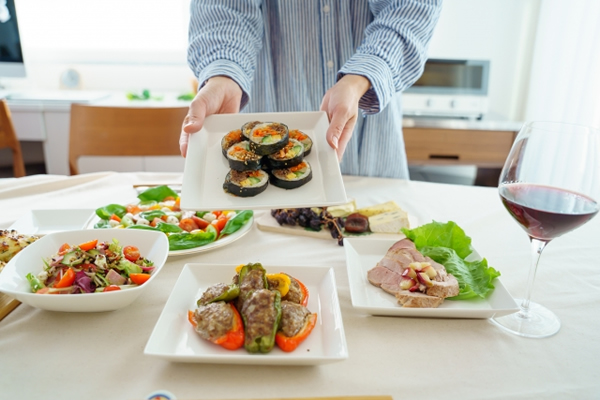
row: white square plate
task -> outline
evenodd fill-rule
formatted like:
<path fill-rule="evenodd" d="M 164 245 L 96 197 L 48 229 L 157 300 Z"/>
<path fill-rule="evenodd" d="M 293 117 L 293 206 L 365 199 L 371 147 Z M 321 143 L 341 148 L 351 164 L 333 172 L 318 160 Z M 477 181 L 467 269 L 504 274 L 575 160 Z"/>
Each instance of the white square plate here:
<path fill-rule="evenodd" d="M 335 150 L 330 147 L 326 141 L 325 134 L 329 124 L 326 112 L 299 112 L 297 113 L 270 113 L 214 115 L 207 117 L 201 131 L 191 135 L 185 165 L 182 186 L 181 208 L 195 210 L 252 209 L 293 208 L 336 205 L 346 203 L 347 199 Z M 244 123 L 254 120 L 280 122 L 285 124 L 291 129 L 299 129 L 312 139 L 313 145 L 311 152 L 306 158 L 312 169 L 313 177 L 311 181 L 300 187 L 292 190 L 283 189 L 270 184 L 265 191 L 253 197 L 238 197 L 225 192 L 223 186 L 226 175 L 230 169 L 221 149 L 221 138 L 232 130 L 239 129 Z"/>
<path fill-rule="evenodd" d="M 366 238 L 344 239 L 344 243 L 352 304 L 356 308 L 374 315 L 380 315 L 410 317 L 450 318 L 490 318 L 510 314 L 518 311 L 518 306 L 498 278 L 493 283 L 495 288 L 489 296 L 485 299 L 456 301 L 446 300 L 437 308 L 405 308 L 398 304 L 394 296 L 371 284 L 367 279 L 367 271 L 373 268 L 383 258 L 387 251 L 397 240 L 370 240 Z"/>
<path fill-rule="evenodd" d="M 40 236 L 55 232 L 67 231 L 85 229 L 95 214 L 95 209 L 40 209 L 31 211 L 17 220 L 14 224 L 9 227 L 10 230 L 15 230 L 22 234 L 28 234 Z"/>
<path fill-rule="evenodd" d="M 312 312 L 318 314 L 317 324 L 309 336 L 294 352 L 286 353 L 275 347 L 269 354 L 250 354 L 243 348 L 233 351 L 228 350 L 202 339 L 194 330 L 187 318 L 188 310 L 196 309 L 196 301 L 209 286 L 221 282 L 230 282 L 235 273 L 235 265 L 195 264 L 186 264 L 183 269 L 157 322 L 144 350 L 145 354 L 182 362 L 233 364 L 307 365 L 320 364 L 346 359 L 348 354 L 333 269 L 329 267 L 264 266 L 268 273 L 285 272 L 295 277 L 306 285 L 310 294 L 307 308 Z"/>

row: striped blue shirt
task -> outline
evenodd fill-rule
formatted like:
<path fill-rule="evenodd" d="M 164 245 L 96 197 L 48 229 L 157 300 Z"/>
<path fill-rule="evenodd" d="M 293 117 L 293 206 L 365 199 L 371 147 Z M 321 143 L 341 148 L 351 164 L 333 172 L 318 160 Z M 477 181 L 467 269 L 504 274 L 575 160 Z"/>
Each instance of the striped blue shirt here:
<path fill-rule="evenodd" d="M 422 72 L 428 45 L 441 9 L 441 0 L 192 0 L 189 36 L 188 63 L 201 83 L 215 75 L 226 75 L 235 80 L 243 90 L 242 106 L 244 112 L 318 111 L 326 91 L 346 74 L 362 75 L 368 78 L 372 86 L 358 103 L 363 115 L 358 120 L 352 137 L 345 151 L 341 166 L 342 173 L 352 175 L 409 178 L 402 132 L 402 113 L 400 92 L 414 83 Z"/>

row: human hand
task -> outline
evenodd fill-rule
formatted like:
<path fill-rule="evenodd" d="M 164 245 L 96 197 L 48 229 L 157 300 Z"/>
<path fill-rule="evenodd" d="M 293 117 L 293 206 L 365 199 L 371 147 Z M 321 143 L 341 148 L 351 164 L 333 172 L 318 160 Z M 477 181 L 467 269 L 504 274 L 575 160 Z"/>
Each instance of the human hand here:
<path fill-rule="evenodd" d="M 222 76 L 216 76 L 209 79 L 196 95 L 191 104 L 188 113 L 184 119 L 179 142 L 182 156 L 186 158 L 189 139 L 190 135 L 202 129 L 206 117 L 214 114 L 235 113 L 239 112 L 242 95 L 242 90 L 238 84 L 228 77 Z"/>
<path fill-rule="evenodd" d="M 327 91 L 322 101 L 320 109 L 326 112 L 330 121 L 330 125 L 326 133 L 326 139 L 330 146 L 335 149 L 339 160 L 341 161 L 346 147 L 352 135 L 358 116 L 358 103 L 360 99 L 371 86 L 370 81 L 365 77 L 358 75 L 345 75 L 332 87 Z"/>

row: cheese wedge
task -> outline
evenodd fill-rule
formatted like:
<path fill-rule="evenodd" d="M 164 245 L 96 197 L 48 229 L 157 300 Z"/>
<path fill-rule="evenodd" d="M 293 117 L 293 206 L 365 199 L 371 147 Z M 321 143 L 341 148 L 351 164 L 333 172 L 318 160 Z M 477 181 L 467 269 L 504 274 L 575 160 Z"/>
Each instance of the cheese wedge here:
<path fill-rule="evenodd" d="M 356 212 L 368 217 L 397 210 L 403 210 L 393 201 L 388 201 L 388 202 L 381 204 L 363 208 L 356 210 Z"/>
<path fill-rule="evenodd" d="M 375 215 L 368 218 L 370 230 L 373 232 L 384 233 L 400 233 L 402 228 L 410 228 L 409 223 L 408 216 L 406 212 L 400 209 Z"/>
<path fill-rule="evenodd" d="M 327 209 L 333 217 L 345 217 L 355 212 L 356 210 L 356 204 L 354 199 L 349 202 L 341 205 L 333 206 L 328 207 Z"/>

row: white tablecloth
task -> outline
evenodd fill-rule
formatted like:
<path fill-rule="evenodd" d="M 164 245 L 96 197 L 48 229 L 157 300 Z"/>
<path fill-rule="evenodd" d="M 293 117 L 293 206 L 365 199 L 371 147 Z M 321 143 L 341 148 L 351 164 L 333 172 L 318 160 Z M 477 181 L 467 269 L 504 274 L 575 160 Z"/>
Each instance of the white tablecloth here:
<path fill-rule="evenodd" d="M 391 395 L 396 399 L 412 398 L 429 399 L 600 399 L 600 245 L 600 218 L 596 218 L 583 227 L 550 243 L 543 256 L 532 298 L 554 311 L 563 322 L 559 334 L 542 340 L 525 339 L 505 333 L 486 320 L 428 319 L 368 316 L 352 308 L 344 251 L 334 240 L 302 238 L 306 246 L 293 246 L 300 238 L 261 231 L 254 226 L 250 233 L 228 246 L 205 253 L 169 259 L 153 286 L 129 307 L 115 312 L 84 314 L 48 312 L 21 305 L 0 323 L 0 399 L 60 398 L 65 399 L 142 399 L 155 390 L 166 389 L 181 399 L 234 399 L 353 395 Z M 190 262 L 240 264 L 252 261 L 273 265 L 334 266 L 349 353 L 348 360 L 319 366 L 289 367 L 193 364 L 175 363 L 142 354 L 144 348 L 183 265 Z M 496 189 L 372 178 L 344 177 L 347 193 L 362 206 L 393 200 L 423 220 L 456 221 L 473 240 L 474 248 L 501 272 L 504 285 L 516 297 L 523 295 L 529 267 L 530 252 L 527 237 L 502 207 Z M 5 228 L 31 208 L 92 207 L 135 199 L 134 182 L 178 182 L 179 176 L 164 174 L 124 174 L 106 173 L 72 177 L 42 176 L 0 180 L 0 228 Z"/>

